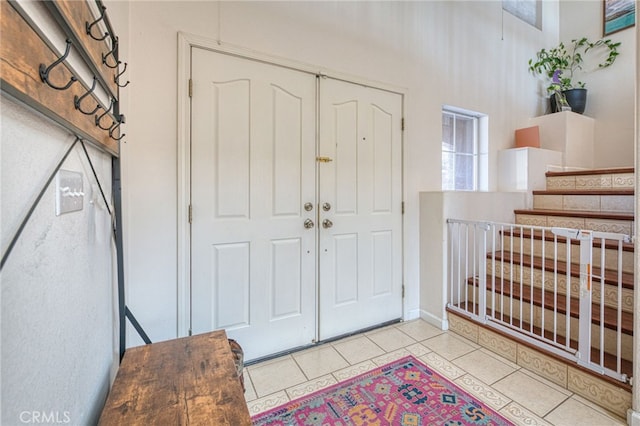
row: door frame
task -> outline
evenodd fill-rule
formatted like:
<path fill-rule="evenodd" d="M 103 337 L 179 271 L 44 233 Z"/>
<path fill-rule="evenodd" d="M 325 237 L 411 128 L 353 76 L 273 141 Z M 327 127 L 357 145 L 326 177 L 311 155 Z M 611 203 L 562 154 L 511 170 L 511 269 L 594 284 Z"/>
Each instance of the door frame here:
<path fill-rule="evenodd" d="M 191 200 L 191 99 L 189 95 L 189 82 L 191 75 L 191 49 L 194 47 L 265 63 L 347 82 L 399 94 L 401 98 L 401 115 L 406 116 L 405 104 L 408 90 L 396 86 L 368 80 L 360 77 L 338 72 L 324 68 L 262 53 L 211 38 L 180 31 L 178 35 L 177 112 L 177 207 L 176 211 L 177 221 L 177 300 L 176 313 L 177 317 L 176 332 L 177 337 L 184 337 L 190 335 L 191 313 L 191 228 L 189 220 L 189 207 Z M 404 148 L 405 136 L 403 130 L 401 137 L 401 185 L 402 203 L 406 201 L 405 186 Z M 405 255 L 405 228 L 403 211 L 402 218 L 402 281 L 404 287 L 406 272 Z M 407 312 L 405 299 L 402 303 L 402 316 L 406 319 Z"/>

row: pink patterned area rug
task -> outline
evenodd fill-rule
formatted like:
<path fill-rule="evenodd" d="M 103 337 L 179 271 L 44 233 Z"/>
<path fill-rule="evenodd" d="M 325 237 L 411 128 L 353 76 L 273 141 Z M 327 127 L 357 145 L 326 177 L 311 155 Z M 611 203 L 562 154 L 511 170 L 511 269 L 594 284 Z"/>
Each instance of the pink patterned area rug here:
<path fill-rule="evenodd" d="M 319 426 L 376 425 L 395 425 L 410 426 L 433 425 L 512 425 L 512 423 L 465 391 L 435 372 L 412 356 L 408 356 L 350 379 L 252 417 L 253 425 L 268 426 L 309 425 Z"/>

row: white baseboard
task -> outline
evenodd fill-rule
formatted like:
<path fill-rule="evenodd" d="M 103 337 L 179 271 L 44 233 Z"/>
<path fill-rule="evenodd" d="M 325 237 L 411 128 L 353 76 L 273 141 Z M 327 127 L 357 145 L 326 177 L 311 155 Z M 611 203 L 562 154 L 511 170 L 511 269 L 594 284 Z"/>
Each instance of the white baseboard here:
<path fill-rule="evenodd" d="M 417 319 L 421 317 L 420 313 L 420 309 L 413 309 L 408 311 L 407 311 L 404 317 L 404 321 L 409 321 Z"/>
<path fill-rule="evenodd" d="M 420 318 L 421 318 L 430 324 L 435 326 L 445 331 L 449 329 L 448 320 L 444 318 L 437 317 L 434 315 L 423 310 L 420 310 Z"/>
<path fill-rule="evenodd" d="M 627 424 L 630 426 L 640 426 L 640 412 L 629 409 L 627 412 Z"/>

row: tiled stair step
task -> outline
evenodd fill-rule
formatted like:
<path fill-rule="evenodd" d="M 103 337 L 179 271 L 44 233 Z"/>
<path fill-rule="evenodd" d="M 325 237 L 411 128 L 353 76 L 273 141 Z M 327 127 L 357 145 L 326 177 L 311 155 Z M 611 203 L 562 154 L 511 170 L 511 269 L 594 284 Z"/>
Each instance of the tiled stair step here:
<path fill-rule="evenodd" d="M 542 293 L 541 289 L 536 287 L 532 289 L 529 285 L 524 285 L 504 281 L 501 286 L 498 285 L 494 288 L 496 293 L 504 296 L 511 297 L 542 308 L 544 299 L 544 307 L 549 309 L 555 306 L 558 313 L 565 315 L 567 314 L 567 299 L 565 295 L 560 294 L 556 295 L 556 300 L 554 303 L 554 295 L 549 292 Z M 617 330 L 618 324 L 618 313 L 616 309 L 604 306 L 604 327 L 613 330 Z M 629 312 L 621 312 L 621 323 L 620 325 L 622 333 L 629 335 L 633 335 L 633 314 Z M 574 318 L 579 318 L 579 299 L 571 297 L 569 305 L 570 312 L 570 316 Z M 592 323 L 599 326 L 600 324 L 600 305 L 596 303 L 592 303 L 592 310 L 593 314 Z M 478 279 L 473 277 L 468 279 L 468 283 L 477 288 L 479 284 Z M 490 283 L 491 278 L 489 275 L 487 278 Z"/>
<path fill-rule="evenodd" d="M 602 375 L 585 370 L 608 382 L 626 389 L 630 391 L 631 387 L 630 385 Z M 604 364 L 608 369 L 616 370 L 616 356 L 604 352 Z M 632 361 L 622 359 L 621 364 L 621 371 L 629 377 L 633 377 Z M 500 334 L 509 339 L 516 340 L 513 336 L 482 324 L 477 324 L 481 327 L 485 327 L 494 332 Z M 598 362 L 600 358 L 600 351 L 596 348 L 592 348 L 591 354 L 591 358 L 594 362 Z M 566 362 L 573 366 L 574 364 L 552 353 L 546 353 L 546 355 L 563 362 Z M 525 341 L 519 341 L 524 345 L 545 353 L 544 350 Z M 477 305 L 469 305 L 467 310 L 477 315 L 478 309 Z M 541 336 L 543 331 L 540 327 L 534 326 L 533 333 L 538 336 Z M 570 347 L 574 349 L 578 349 L 578 342 L 572 338 L 569 343 Z M 544 330 L 545 338 L 552 340 L 554 336 L 550 330 Z M 562 336 L 556 336 L 556 341 L 563 346 L 567 340 Z M 447 307 L 447 311 L 451 314 L 457 315 L 466 318 L 464 315 Z M 511 318 L 507 315 L 502 316 L 503 322 L 512 323 Z M 531 328 L 529 323 L 523 321 L 523 327 L 527 329 Z M 490 309 L 487 309 L 487 314 L 491 314 Z M 456 306 L 459 308 L 464 309 L 464 306 Z M 519 320 L 512 321 L 515 322 L 519 324 Z"/>
<path fill-rule="evenodd" d="M 533 191 L 533 209 L 555 209 L 569 211 L 589 211 L 612 212 L 619 212 L 634 213 L 634 189 L 627 189 L 625 190 L 561 190 Z"/>
<path fill-rule="evenodd" d="M 510 265 L 513 259 L 514 264 L 521 264 L 524 266 L 539 269 L 544 269 L 545 271 L 553 273 L 554 269 L 554 264 L 557 265 L 558 275 L 567 275 L 567 263 L 559 260 L 557 262 L 552 259 L 543 259 L 538 256 L 534 256 L 532 260 L 530 256 L 524 256 L 520 263 L 520 255 L 516 252 L 512 258 L 510 252 L 496 252 L 487 254 L 487 258 Z M 604 271 L 604 280 L 607 285 L 618 286 L 618 272 L 606 269 Z M 622 288 L 634 289 L 634 281 L 632 273 L 622 272 Z M 580 265 L 571 263 L 570 266 L 570 276 L 579 278 L 580 274 Z M 599 282 L 602 275 L 602 269 L 593 265 L 592 270 L 593 280 Z"/>
<path fill-rule="evenodd" d="M 534 243 L 533 248 L 534 254 L 541 255 L 542 251 L 541 249 L 543 237 L 542 231 L 536 230 L 535 231 L 515 229 L 512 231 L 507 229 L 501 232 L 502 236 L 502 244 L 503 250 L 509 251 L 513 245 L 513 250 L 519 252 L 521 248 L 525 255 L 531 255 L 531 240 L 533 237 Z M 604 244 L 605 250 L 605 264 L 608 269 L 617 269 L 618 265 L 618 242 L 614 240 L 605 240 Z M 626 272 L 633 273 L 634 269 L 634 245 L 631 243 L 622 243 L 622 269 Z M 545 257 L 550 258 L 554 257 L 554 237 L 553 232 L 544 232 L 545 250 Z M 600 267 L 602 242 L 598 239 L 593 242 L 593 264 Z M 556 237 L 558 245 L 557 251 L 558 259 L 564 261 L 566 260 L 566 237 Z M 580 256 L 580 241 L 571 238 L 571 252 L 572 262 L 578 263 Z M 524 240 L 521 245 L 521 236 Z"/>
<path fill-rule="evenodd" d="M 523 209 L 521 210 L 514 210 L 516 217 L 516 223 L 526 225 L 550 227 L 562 227 L 576 229 L 586 229 L 603 232 L 621 233 L 623 234 L 632 235 L 633 227 L 634 215 L 627 213 L 600 212 L 586 211 L 574 211 L 533 209 L 527 210 Z"/>
<path fill-rule="evenodd" d="M 565 295 L 567 294 L 567 278 L 566 274 L 547 272 L 526 265 L 522 266 L 516 264 L 512 265 L 508 263 L 496 262 L 494 268 L 492 260 L 487 260 L 487 270 L 489 274 L 493 271 L 493 278 L 497 281 L 504 279 L 531 285 L 542 288 L 544 281 L 544 287 L 546 292 L 555 292 Z M 599 281 L 594 281 L 593 286 L 592 300 L 599 304 L 603 299 L 605 305 L 615 308 L 621 305 L 622 311 L 633 312 L 635 308 L 634 301 L 634 293 L 633 289 L 624 288 L 620 289 L 616 286 L 606 285 L 602 286 Z M 571 276 L 569 281 L 570 291 L 572 295 L 579 294 L 580 288 L 580 278 Z M 494 283 L 488 283 L 488 285 L 494 285 Z"/>
<path fill-rule="evenodd" d="M 633 189 L 635 185 L 635 172 L 634 168 L 613 168 L 609 169 L 597 169 L 562 172 L 548 172 L 545 174 L 546 178 L 546 188 L 549 190 L 567 190 L 571 189 L 582 190 L 600 190 Z"/>

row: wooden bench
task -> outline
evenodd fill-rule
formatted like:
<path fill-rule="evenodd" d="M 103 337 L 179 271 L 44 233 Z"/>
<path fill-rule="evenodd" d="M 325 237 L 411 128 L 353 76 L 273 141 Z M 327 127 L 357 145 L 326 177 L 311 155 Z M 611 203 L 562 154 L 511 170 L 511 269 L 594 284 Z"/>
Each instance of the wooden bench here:
<path fill-rule="evenodd" d="M 219 425 L 250 425 L 251 421 L 225 331 L 216 331 L 208 333 L 127 349 L 99 421 L 100 425 Z"/>

